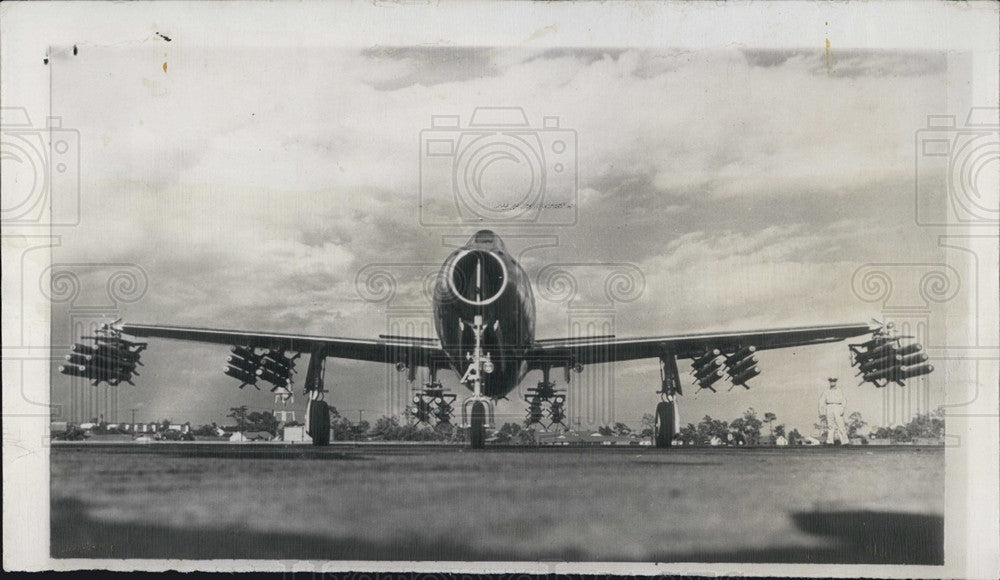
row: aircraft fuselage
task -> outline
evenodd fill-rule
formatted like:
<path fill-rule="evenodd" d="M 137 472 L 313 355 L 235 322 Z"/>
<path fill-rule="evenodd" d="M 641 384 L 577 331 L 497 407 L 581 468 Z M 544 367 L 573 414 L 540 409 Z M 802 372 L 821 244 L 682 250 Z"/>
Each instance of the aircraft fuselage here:
<path fill-rule="evenodd" d="M 434 321 L 438 337 L 453 369 L 461 377 L 469 363 L 465 357 L 474 347 L 473 321 L 477 315 L 481 316 L 486 327 L 481 345 L 495 367 L 492 373 L 484 375 L 483 394 L 493 398 L 503 397 L 516 387 L 529 370 L 525 354 L 534 343 L 535 321 L 535 303 L 528 275 L 506 249 L 498 236 L 486 229 L 475 234 L 469 243 L 454 252 L 445 260 L 436 282 L 433 300 Z"/>

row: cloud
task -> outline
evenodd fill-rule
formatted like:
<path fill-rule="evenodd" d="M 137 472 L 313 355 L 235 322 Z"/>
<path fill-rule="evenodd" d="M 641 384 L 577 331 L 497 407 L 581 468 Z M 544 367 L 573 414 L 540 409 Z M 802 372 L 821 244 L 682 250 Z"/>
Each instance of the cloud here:
<path fill-rule="evenodd" d="M 132 321 L 373 337 L 391 322 L 385 304 L 364 300 L 356 286 L 357 273 L 371 264 L 435 264 L 448 254 L 442 235 L 468 236 L 483 223 L 445 230 L 420 226 L 420 135 L 435 115 L 459 115 L 464 128 L 477 106 L 523 107 L 531 130 L 543 130 L 543 117 L 558 117 L 561 130 L 575 133 L 579 218 L 573 226 L 540 231 L 489 224 L 509 241 L 521 234 L 554 236 L 558 246 L 528 251 L 523 262 L 533 280 L 547 264 L 584 261 L 635 265 L 645 276 L 646 290 L 638 300 L 615 308 L 616 333 L 630 335 L 858 319 L 858 303 L 849 290 L 850 275 L 861 262 L 939 256 L 936 238 L 912 224 L 913 132 L 946 108 L 941 54 L 834 51 L 830 76 L 822 51 L 662 51 L 617 49 L 375 48 L 360 50 L 197 49 L 172 46 L 134 49 L 94 48 L 53 72 L 53 110 L 81 134 L 82 225 L 66 231 L 56 261 L 120 261 L 138 264 L 150 275 L 147 297 L 123 312 Z M 232 393 L 231 382 L 218 372 L 223 351 L 166 342 L 150 350 L 155 372 L 143 377 L 150 407 L 173 408 L 176 420 L 189 400 L 217 415 L 240 396 L 269 405 L 267 394 Z M 371 409 L 385 398 L 378 366 L 337 362 L 337 405 Z M 570 313 L 564 305 L 539 300 L 538 336 L 564 335 Z M 399 273 L 399 296 L 409 304 L 421 297 L 424 271 Z"/>

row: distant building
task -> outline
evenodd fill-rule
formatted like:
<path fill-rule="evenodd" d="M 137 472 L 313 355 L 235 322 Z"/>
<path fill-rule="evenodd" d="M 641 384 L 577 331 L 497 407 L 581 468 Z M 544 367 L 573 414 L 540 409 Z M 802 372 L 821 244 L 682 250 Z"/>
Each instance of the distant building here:
<path fill-rule="evenodd" d="M 311 443 L 312 439 L 306 431 L 304 426 L 294 426 L 290 427 L 284 427 L 282 431 L 282 440 L 287 442 L 302 443 Z"/>
<path fill-rule="evenodd" d="M 563 445 L 586 446 L 607 446 L 642 445 L 640 439 L 628 436 L 612 435 L 605 436 L 597 432 L 586 434 L 581 434 L 573 432 L 549 431 L 536 431 L 535 435 L 536 441 L 539 445 L 552 445 L 559 446 Z"/>
<path fill-rule="evenodd" d="M 247 442 L 270 441 L 275 437 L 271 433 L 264 431 L 251 431 L 249 432 L 237 432 L 232 435 L 228 441 L 232 442 L 242 443 Z"/>

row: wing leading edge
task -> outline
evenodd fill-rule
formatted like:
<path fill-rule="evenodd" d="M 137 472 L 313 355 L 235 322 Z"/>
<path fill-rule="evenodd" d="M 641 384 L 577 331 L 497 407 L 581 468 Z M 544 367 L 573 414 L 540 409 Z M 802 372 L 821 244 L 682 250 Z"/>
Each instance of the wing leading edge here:
<path fill-rule="evenodd" d="M 752 345 L 761 350 L 784 348 L 834 342 L 871 333 L 875 329 L 867 324 L 848 324 L 842 325 L 808 326 L 734 332 L 714 332 L 679 334 L 652 337 L 622 338 L 611 337 L 594 339 L 566 338 L 539 340 L 529 355 L 532 368 L 557 367 L 657 358 L 669 352 L 682 359 L 694 358 L 710 349 L 733 350 Z"/>
<path fill-rule="evenodd" d="M 437 340 L 394 336 L 375 339 L 360 339 L 277 333 L 155 325 L 124 324 L 120 327 L 123 333 L 138 337 L 147 337 L 246 347 L 278 349 L 306 353 L 322 351 L 329 357 L 390 364 L 404 363 L 410 366 L 428 366 L 443 367 L 446 363 L 446 355 Z"/>

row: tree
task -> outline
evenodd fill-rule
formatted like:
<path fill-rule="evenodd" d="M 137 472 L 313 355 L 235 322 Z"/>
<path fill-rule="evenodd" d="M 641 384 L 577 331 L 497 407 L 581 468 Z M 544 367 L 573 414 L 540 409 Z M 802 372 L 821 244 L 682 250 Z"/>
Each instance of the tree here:
<path fill-rule="evenodd" d="M 728 438 L 730 426 L 727 422 L 714 419 L 707 414 L 700 423 L 696 427 L 698 439 L 703 443 L 708 443 L 714 436 L 725 442 Z"/>
<path fill-rule="evenodd" d="M 788 437 L 787 437 L 789 445 L 795 445 L 800 443 L 803 438 L 799 432 L 796 428 L 789 432 Z"/>
<path fill-rule="evenodd" d="M 517 440 L 522 430 L 521 426 L 517 423 L 507 422 L 496 432 L 496 443 L 510 443 Z"/>
<path fill-rule="evenodd" d="M 444 422 L 440 422 L 433 427 L 434 439 L 438 441 L 446 441 L 451 439 L 454 437 L 456 429 L 451 423 Z"/>
<path fill-rule="evenodd" d="M 700 445 L 704 443 L 704 441 L 700 439 L 698 430 L 694 424 L 689 423 L 679 430 L 679 438 L 683 441 L 685 445 Z"/>
<path fill-rule="evenodd" d="M 465 443 L 468 439 L 468 435 L 469 429 L 467 428 L 455 427 L 453 431 L 451 441 L 457 443 Z"/>
<path fill-rule="evenodd" d="M 366 438 L 368 433 L 370 429 L 370 425 L 368 421 L 363 420 L 358 423 L 351 426 L 351 435 L 355 441 L 361 440 Z"/>
<path fill-rule="evenodd" d="M 607 425 L 603 425 L 598 428 L 599 434 L 603 436 L 612 436 L 614 433 L 613 429 Z"/>
<path fill-rule="evenodd" d="M 910 439 L 918 438 L 941 438 L 944 434 L 944 409 L 940 407 L 933 412 L 916 415 L 905 427 L 907 434 Z"/>
<path fill-rule="evenodd" d="M 531 429 L 523 429 L 518 435 L 517 444 L 522 445 L 527 445 L 532 446 L 537 444 L 536 435 L 535 430 Z"/>
<path fill-rule="evenodd" d="M 891 430 L 890 440 L 898 442 L 908 442 L 912 440 L 912 438 L 906 426 L 898 425 Z"/>
<path fill-rule="evenodd" d="M 376 439 L 385 440 L 389 441 L 394 440 L 399 440 L 401 433 L 400 423 L 398 417 L 392 417 L 382 416 L 377 419 L 371 431 L 371 438 Z"/>
<path fill-rule="evenodd" d="M 616 422 L 612 428 L 615 435 L 622 436 L 628 436 L 632 434 L 632 430 L 629 426 L 624 423 L 620 422 Z"/>
<path fill-rule="evenodd" d="M 275 436 L 280 423 L 274 415 L 270 411 L 260 412 L 254 411 L 245 416 L 245 430 L 250 431 L 265 431 L 270 433 Z"/>
<path fill-rule="evenodd" d="M 353 424 L 346 418 L 339 415 L 339 413 L 335 417 L 331 411 L 331 426 L 333 439 L 342 441 L 349 440 L 353 437 Z"/>
<path fill-rule="evenodd" d="M 823 440 L 827 435 L 829 428 L 827 421 L 826 415 L 824 414 L 819 416 L 819 421 L 816 423 L 814 423 L 814 429 L 816 430 L 818 439 Z"/>
<path fill-rule="evenodd" d="M 859 432 L 867 423 L 863 421 L 861 413 L 856 411 L 849 415 L 847 424 L 848 438 L 854 438 L 859 436 Z"/>
<path fill-rule="evenodd" d="M 237 421 L 237 427 L 239 431 L 243 431 L 246 422 L 248 407 L 245 405 L 241 405 L 243 406 L 230 408 L 230 413 L 226 416 Z"/>
<path fill-rule="evenodd" d="M 192 434 L 199 436 L 212 436 L 216 435 L 216 428 L 214 424 L 210 425 L 202 425 L 191 431 Z"/>
<path fill-rule="evenodd" d="M 772 428 L 772 424 L 776 419 L 776 415 L 771 412 L 766 412 L 764 416 L 763 422 L 768 424 L 769 429 L 772 439 L 775 437 L 774 433 L 774 429 Z"/>
<path fill-rule="evenodd" d="M 653 414 L 647 413 L 642 416 L 640 435 L 642 437 L 651 437 L 654 435 L 655 427 L 655 418 Z"/>
<path fill-rule="evenodd" d="M 891 439 L 892 434 L 891 430 L 885 427 L 878 427 L 874 434 L 874 439 Z"/>
<path fill-rule="evenodd" d="M 55 436 L 56 440 L 78 441 L 86 438 L 86 433 L 78 426 L 73 424 L 69 424 L 66 431 Z"/>
<path fill-rule="evenodd" d="M 760 429 L 762 425 L 762 421 L 758 418 L 755 410 L 752 407 L 745 412 L 743 416 L 733 421 L 730 425 L 730 429 L 734 434 L 738 434 L 737 439 L 741 438 L 749 445 L 755 445 L 759 444 L 760 436 Z"/>

